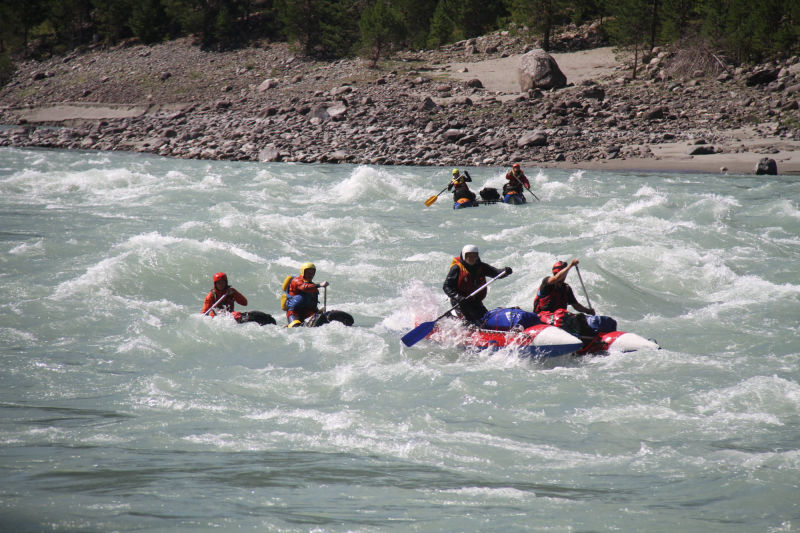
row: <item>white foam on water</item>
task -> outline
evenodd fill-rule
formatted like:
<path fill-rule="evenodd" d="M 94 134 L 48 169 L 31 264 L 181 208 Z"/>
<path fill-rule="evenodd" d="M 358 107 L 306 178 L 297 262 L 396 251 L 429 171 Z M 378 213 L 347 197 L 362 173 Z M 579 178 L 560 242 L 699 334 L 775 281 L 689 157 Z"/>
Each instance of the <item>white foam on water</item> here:
<path fill-rule="evenodd" d="M 44 254 L 44 239 L 39 239 L 34 242 L 30 243 L 23 242 L 7 251 L 9 254 L 23 256 L 39 256 Z"/>
<path fill-rule="evenodd" d="M 0 212 L 9 223 L 0 285 L 11 304 L 0 308 L 6 436 L 22 466 L 14 486 L 29 493 L 18 502 L 56 502 L 92 529 L 107 527 L 85 505 L 108 505 L 121 486 L 119 477 L 75 479 L 68 494 L 44 486 L 51 472 L 115 471 L 108 458 L 122 454 L 134 482 L 144 467 L 154 489 L 134 504 L 130 516 L 159 516 L 165 493 L 186 509 L 187 523 L 220 524 L 189 509 L 212 491 L 228 524 L 241 525 L 253 515 L 225 502 L 232 498 L 279 499 L 288 509 L 313 500 L 321 518 L 348 528 L 364 526 L 332 497 L 327 472 L 373 497 L 376 529 L 396 518 L 397 488 L 415 500 L 415 511 L 436 516 L 443 500 L 481 508 L 496 529 L 519 529 L 508 517 L 534 495 L 551 522 L 530 521 L 531 528 L 569 526 L 574 515 L 588 515 L 620 527 L 618 502 L 624 500 L 627 530 L 647 530 L 654 523 L 687 523 L 687 505 L 699 515 L 725 515 L 731 492 L 742 515 L 728 516 L 746 530 L 765 530 L 765 515 L 794 504 L 781 488 L 797 476 L 798 330 L 799 283 L 792 277 L 800 233 L 793 181 L 751 178 L 527 169 L 539 202 L 453 211 L 448 193 L 428 209 L 422 202 L 445 186 L 451 169 L 181 161 L 130 154 L 0 150 L 12 170 L 0 178 Z M 452 259 L 467 242 L 479 245 L 484 262 L 515 269 L 512 276 L 492 284 L 486 307 L 517 305 L 529 310 L 538 285 L 556 259 L 579 258 L 582 277 L 594 308 L 619 320 L 620 330 L 657 338 L 664 349 L 539 361 L 521 360 L 519 349 L 471 350 L 460 345 L 466 330 L 456 321 L 441 319 L 444 343 L 421 341 L 409 349 L 399 339 L 421 322 L 435 319 L 450 307 L 441 287 Z M 288 329 L 278 306 L 281 282 L 308 260 L 318 265 L 317 281 L 329 280 L 328 307 L 353 314 L 357 324 Z M 240 325 L 229 317 L 201 317 L 199 311 L 215 271 L 226 271 L 253 309 L 273 314 L 279 326 Z M 288 470 L 303 482 L 303 491 L 253 483 L 253 468 Z M 506 168 L 473 169 L 471 187 L 503 186 Z M 360 461 L 395 476 L 384 486 L 350 473 Z M 178 475 L 198 468 L 226 472 L 225 480 Z M 568 491 L 564 498 L 541 496 L 539 488 L 551 485 Z M 580 301 L 585 297 L 575 272 L 567 279 Z"/>

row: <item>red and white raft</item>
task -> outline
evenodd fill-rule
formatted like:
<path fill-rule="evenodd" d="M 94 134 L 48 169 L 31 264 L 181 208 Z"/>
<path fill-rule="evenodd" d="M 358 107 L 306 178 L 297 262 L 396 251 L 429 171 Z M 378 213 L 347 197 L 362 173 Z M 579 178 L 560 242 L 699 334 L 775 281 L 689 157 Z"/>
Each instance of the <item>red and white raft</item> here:
<path fill-rule="evenodd" d="M 431 340 L 445 343 L 457 338 L 457 343 L 469 348 L 486 349 L 511 348 L 518 352 L 520 356 L 538 359 L 557 357 L 570 354 L 582 355 L 610 351 L 627 352 L 648 349 L 660 349 L 657 343 L 634 333 L 617 331 L 601 333 L 583 340 L 556 326 L 544 324 L 538 324 L 522 330 L 503 331 L 484 329 L 470 329 L 460 334 L 449 328 L 440 328 L 438 324 L 427 338 Z"/>

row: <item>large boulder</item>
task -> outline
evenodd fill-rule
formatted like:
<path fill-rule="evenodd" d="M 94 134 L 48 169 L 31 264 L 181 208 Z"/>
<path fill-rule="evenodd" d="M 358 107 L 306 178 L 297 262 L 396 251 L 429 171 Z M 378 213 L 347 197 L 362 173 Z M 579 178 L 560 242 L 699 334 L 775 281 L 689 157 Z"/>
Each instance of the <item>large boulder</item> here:
<path fill-rule="evenodd" d="M 560 69 L 552 56 L 543 50 L 537 49 L 522 55 L 519 61 L 518 72 L 518 79 L 522 93 L 533 89 L 542 89 L 561 88 L 567 86 L 567 81 L 566 77 Z"/>
<path fill-rule="evenodd" d="M 775 160 L 770 158 L 765 157 L 760 160 L 756 165 L 754 173 L 757 175 L 777 175 L 777 165 Z"/>

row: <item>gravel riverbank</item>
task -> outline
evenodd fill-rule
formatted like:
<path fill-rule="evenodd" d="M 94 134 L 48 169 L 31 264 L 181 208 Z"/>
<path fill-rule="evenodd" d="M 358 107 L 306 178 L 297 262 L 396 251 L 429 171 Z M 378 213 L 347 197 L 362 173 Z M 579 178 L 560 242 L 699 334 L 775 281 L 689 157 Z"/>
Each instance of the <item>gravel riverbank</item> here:
<path fill-rule="evenodd" d="M 414 165 L 506 166 L 515 161 L 540 167 L 615 168 L 751 172 L 761 157 L 776 159 L 779 173 L 800 172 L 800 58 L 745 69 L 722 64 L 687 73 L 677 71 L 682 55 L 666 51 L 657 53 L 635 81 L 610 47 L 554 53 L 570 85 L 558 90 L 519 92 L 516 68 L 518 57 L 532 47 L 504 32 L 455 44 L 434 51 L 404 52 L 374 69 L 358 58 L 326 63 L 296 57 L 285 43 L 270 44 L 227 52 L 205 52 L 184 39 L 153 46 L 130 45 L 21 64 L 11 82 L 0 92 L 0 145 L 99 150 L 132 150 L 179 158 Z"/>

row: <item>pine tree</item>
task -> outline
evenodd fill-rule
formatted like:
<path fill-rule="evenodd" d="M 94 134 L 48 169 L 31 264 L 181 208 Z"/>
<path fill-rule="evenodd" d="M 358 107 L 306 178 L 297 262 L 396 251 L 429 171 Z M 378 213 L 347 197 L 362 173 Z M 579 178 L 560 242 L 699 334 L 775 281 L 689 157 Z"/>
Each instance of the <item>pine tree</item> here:
<path fill-rule="evenodd" d="M 373 66 L 377 64 L 380 57 L 390 48 L 401 41 L 405 36 L 405 27 L 399 13 L 389 4 L 388 0 L 376 0 L 376 2 L 364 10 L 359 21 L 359 25 L 363 50 L 371 60 Z"/>
<path fill-rule="evenodd" d="M 654 10 L 653 2 L 658 0 L 617 0 L 611 9 L 612 19 L 609 24 L 612 41 L 617 45 L 623 48 L 633 49 L 634 55 L 633 77 L 636 78 L 640 54 L 649 44 L 652 35 L 654 22 L 653 17 Z"/>
<path fill-rule="evenodd" d="M 557 23 L 564 19 L 565 13 L 563 0 L 513 0 L 512 5 L 512 17 L 515 22 L 525 25 L 533 29 L 537 33 L 542 35 L 542 49 L 546 51 L 551 49 L 550 43 L 553 30 Z"/>

